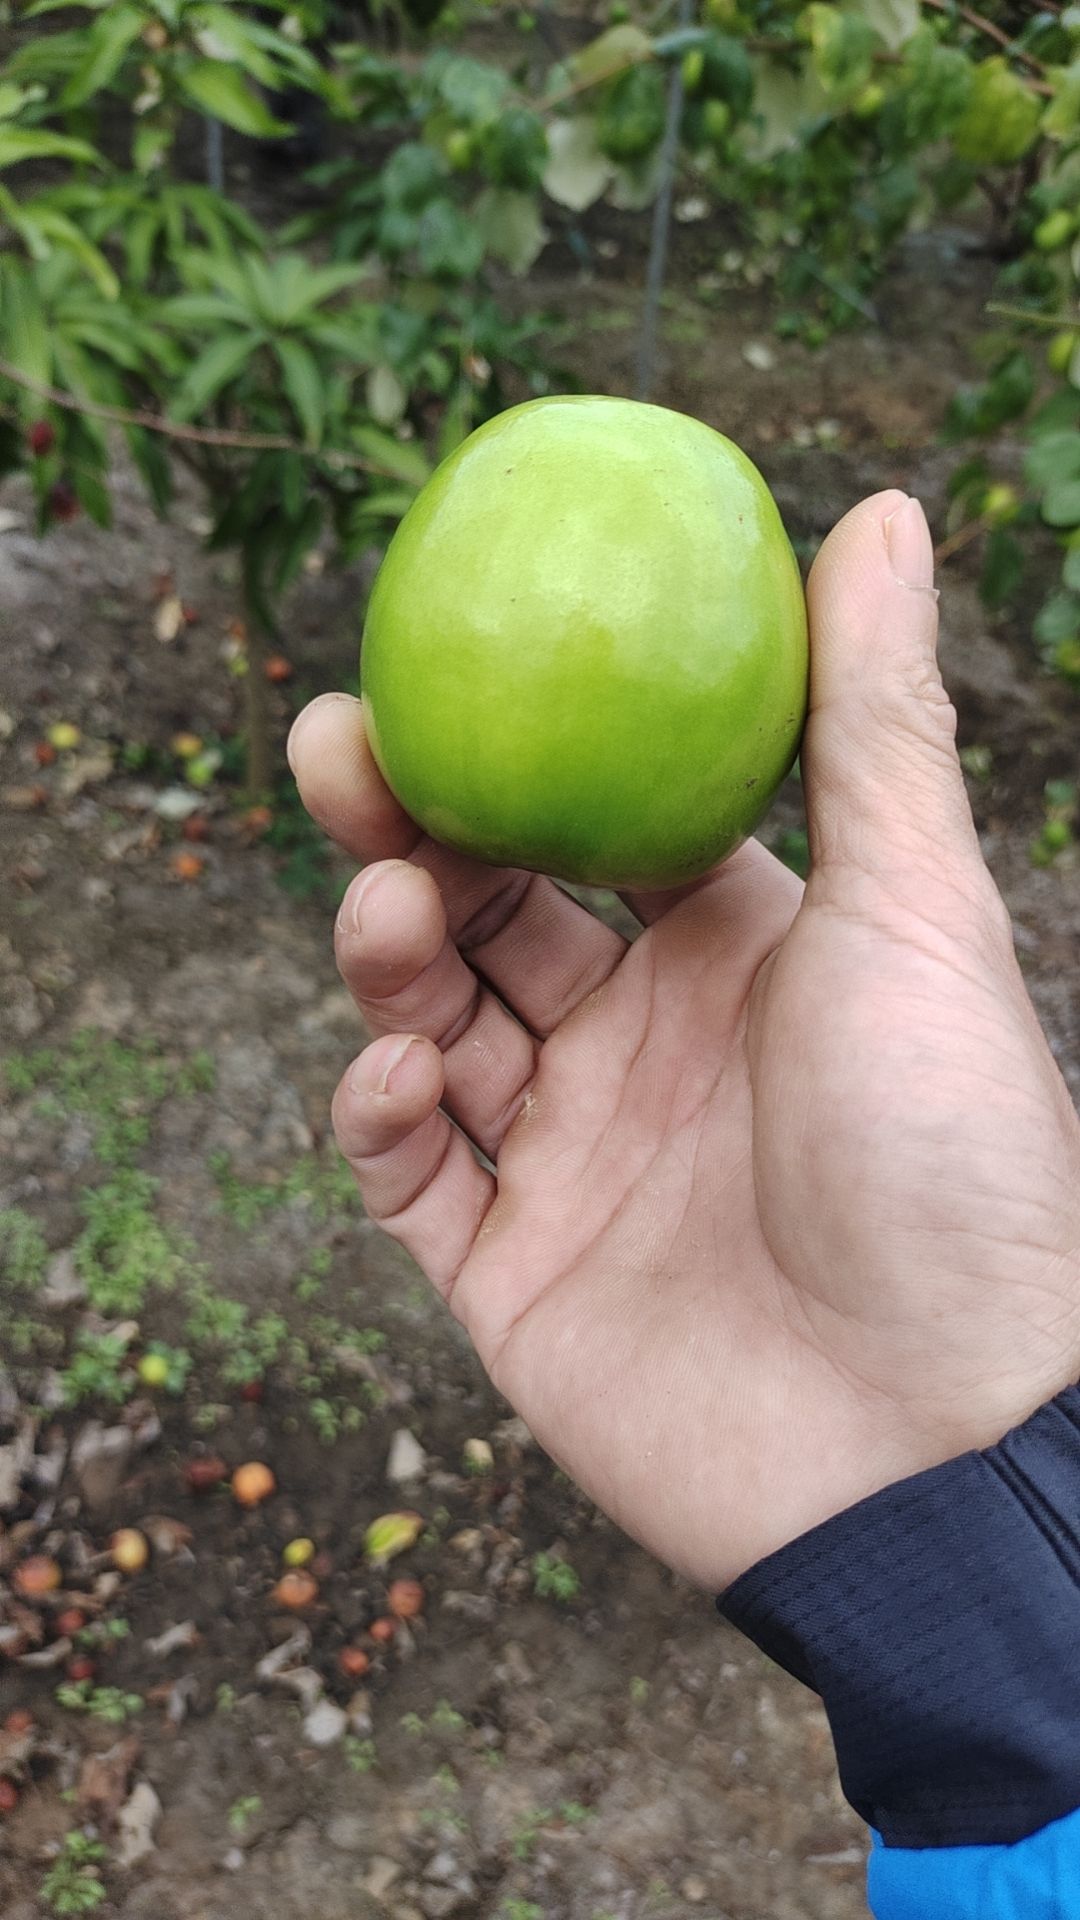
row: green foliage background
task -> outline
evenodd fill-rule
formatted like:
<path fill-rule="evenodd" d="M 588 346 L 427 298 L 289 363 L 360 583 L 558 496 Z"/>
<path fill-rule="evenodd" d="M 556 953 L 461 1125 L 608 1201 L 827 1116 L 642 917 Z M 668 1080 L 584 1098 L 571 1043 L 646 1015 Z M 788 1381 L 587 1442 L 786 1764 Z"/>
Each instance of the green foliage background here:
<path fill-rule="evenodd" d="M 974 448 L 956 472 L 956 516 L 986 529 L 985 593 L 997 603 L 1016 590 L 1024 565 L 1023 528 L 1039 520 L 1062 544 L 1062 581 L 1033 624 L 1043 661 L 1080 685 L 1080 9 L 990 5 L 979 15 L 949 0 L 702 0 L 676 28 L 669 4 L 636 0 L 572 22 L 575 51 L 553 59 L 551 15 L 460 0 L 370 0 L 369 8 L 218 0 L 38 0 L 6 8 L 8 53 L 0 69 L 0 469 L 28 468 L 42 528 L 82 511 L 108 525 L 113 434 L 120 428 L 157 510 L 167 512 L 180 468 L 198 476 L 212 516 L 211 546 L 239 552 L 253 648 L 276 628 L 276 604 L 317 542 L 346 560 L 385 538 L 437 461 L 490 412 L 559 380 L 544 359 L 539 315 L 512 318 L 499 289 L 534 266 L 554 231 L 601 199 L 624 211 L 650 205 L 670 164 L 663 136 L 670 89 L 679 88 L 679 181 L 736 220 L 773 293 L 776 330 L 817 344 L 838 326 L 865 323 L 868 297 L 897 240 L 914 228 L 987 199 L 1002 256 L 1001 299 L 981 355 L 987 378 L 955 398 L 946 431 Z M 223 126 L 231 146 L 280 147 L 290 169 L 308 168 L 303 211 L 274 224 L 258 219 L 205 177 L 206 124 Z M 1030 437 L 1026 499 L 994 480 L 981 443 L 1023 417 Z M 503 46 L 498 62 L 476 57 L 473 42 L 490 43 L 493 18 Z"/>

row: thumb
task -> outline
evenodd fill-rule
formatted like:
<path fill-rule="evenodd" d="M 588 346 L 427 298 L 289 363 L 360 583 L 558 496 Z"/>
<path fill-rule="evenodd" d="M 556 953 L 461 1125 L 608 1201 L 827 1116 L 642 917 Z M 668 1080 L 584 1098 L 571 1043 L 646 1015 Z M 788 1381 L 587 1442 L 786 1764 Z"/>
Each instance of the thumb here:
<path fill-rule="evenodd" d="M 981 898 L 988 883 L 955 746 L 955 714 L 943 687 L 937 663 L 937 605 L 930 534 L 921 504 L 896 489 L 872 496 L 850 511 L 829 536 L 815 560 L 808 586 L 811 645 L 810 715 L 801 754 L 815 874 L 858 875 L 880 882 L 888 892 L 936 918 L 946 898 L 966 893 Z"/>

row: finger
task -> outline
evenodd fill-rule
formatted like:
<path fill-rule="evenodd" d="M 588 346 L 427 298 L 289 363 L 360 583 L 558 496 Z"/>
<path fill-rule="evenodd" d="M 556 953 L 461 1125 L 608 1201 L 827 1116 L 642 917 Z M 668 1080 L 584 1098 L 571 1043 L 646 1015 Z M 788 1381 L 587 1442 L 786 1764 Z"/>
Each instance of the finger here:
<path fill-rule="evenodd" d="M 584 998 L 602 984 L 624 955 L 627 942 L 547 878 L 521 871 L 493 868 L 447 849 L 424 835 L 391 794 L 374 760 L 366 734 L 361 703 L 345 695 L 325 695 L 311 704 L 294 724 L 289 743 L 290 759 L 305 806 L 320 825 L 359 862 L 408 858 L 431 874 L 443 893 L 451 935 L 476 968 L 532 1031 L 545 1037 Z"/>
<path fill-rule="evenodd" d="M 332 1107 L 337 1142 L 356 1177 L 368 1214 L 410 1253 L 440 1292 L 447 1298 L 495 1194 L 495 1180 L 477 1161 L 467 1141 L 438 1108 L 443 1089 L 443 1064 L 437 1048 L 420 1036 L 397 1036 L 394 1040 L 379 1039 L 363 1052 L 339 1084 Z"/>
<path fill-rule="evenodd" d="M 794 873 L 757 841 L 752 839 L 744 843 L 718 867 L 694 881 L 664 891 L 627 893 L 621 896 L 644 925 L 651 926 L 677 906 L 703 892 L 709 892 L 712 904 L 719 904 L 727 915 L 738 905 L 739 916 L 759 914 L 763 926 L 773 928 L 778 917 L 792 919 L 802 897 L 803 886 Z"/>
<path fill-rule="evenodd" d="M 937 661 L 937 604 L 930 533 L 919 503 L 894 489 L 872 497 L 851 511 L 827 539 L 814 564 L 808 586 L 811 638 L 811 710 L 801 755 L 810 833 L 814 888 L 844 886 L 846 900 L 856 903 L 860 888 L 891 898 L 943 925 L 971 912 L 995 914 L 996 895 L 983 863 L 955 745 L 955 714 L 943 687 Z"/>
<path fill-rule="evenodd" d="M 368 1025 L 376 1033 L 415 1032 L 441 1048 L 445 1075 L 445 1106 L 467 1133 L 492 1159 L 523 1103 L 535 1071 L 538 1043 L 467 966 L 448 934 L 443 900 L 431 875 L 403 861 L 387 861 L 367 867 L 347 891 L 334 936 L 339 969 Z"/>

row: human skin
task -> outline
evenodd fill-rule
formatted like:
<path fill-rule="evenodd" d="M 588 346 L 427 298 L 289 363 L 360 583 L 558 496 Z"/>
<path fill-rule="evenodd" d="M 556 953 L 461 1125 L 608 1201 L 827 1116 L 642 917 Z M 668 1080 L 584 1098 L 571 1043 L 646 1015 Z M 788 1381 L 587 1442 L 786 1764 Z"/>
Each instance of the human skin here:
<path fill-rule="evenodd" d="M 337 962 L 374 1039 L 344 1076 L 334 1101 L 334 1125 L 371 1215 L 412 1253 L 467 1330 L 492 1378 L 553 1456 L 620 1525 L 671 1566 L 714 1591 L 812 1525 L 899 1478 L 996 1439 L 1080 1374 L 1080 1122 L 1035 1016 L 1014 955 L 1009 918 L 982 859 L 954 746 L 954 715 L 937 672 L 932 547 L 921 507 L 892 490 L 858 505 L 826 540 L 810 578 L 811 712 L 802 752 L 813 869 L 805 888 L 758 844 L 748 843 L 713 875 L 675 893 L 626 896 L 646 930 L 630 945 L 543 877 L 486 868 L 425 838 L 388 793 L 366 744 L 360 703 L 330 694 L 295 723 L 289 755 L 310 813 L 364 868 L 347 892 L 336 927 Z"/>

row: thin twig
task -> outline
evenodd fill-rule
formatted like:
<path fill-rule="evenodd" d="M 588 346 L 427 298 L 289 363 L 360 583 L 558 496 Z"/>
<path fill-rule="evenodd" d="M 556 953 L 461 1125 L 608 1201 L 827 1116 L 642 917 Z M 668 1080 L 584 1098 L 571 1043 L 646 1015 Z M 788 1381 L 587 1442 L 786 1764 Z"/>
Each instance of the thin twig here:
<path fill-rule="evenodd" d="M 987 302 L 986 313 L 1007 318 L 1052 331 L 1075 329 L 1080 325 L 1080 314 L 1056 315 L 1046 314 L 1000 302 Z"/>
<path fill-rule="evenodd" d="M 235 432 L 227 429 L 201 428 L 169 420 L 145 410 L 124 408 L 79 397 L 36 380 L 0 357 L 0 377 L 65 411 L 102 419 L 119 425 L 136 427 L 179 441 L 220 448 L 232 448 L 249 451 L 290 451 L 305 457 L 318 459 L 329 465 L 393 477 L 389 470 L 370 460 L 338 450 L 314 450 L 281 435 Z"/>
<path fill-rule="evenodd" d="M 983 515 L 962 526 L 940 543 L 934 550 L 935 564 L 940 565 L 968 545 L 987 529 L 990 523 Z"/>

